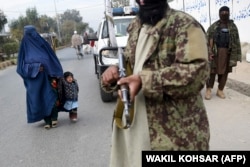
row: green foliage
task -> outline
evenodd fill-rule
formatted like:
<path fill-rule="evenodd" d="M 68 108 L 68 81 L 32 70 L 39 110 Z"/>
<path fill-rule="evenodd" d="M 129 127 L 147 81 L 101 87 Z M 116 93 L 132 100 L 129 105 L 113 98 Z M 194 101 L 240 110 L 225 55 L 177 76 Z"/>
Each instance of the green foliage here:
<path fill-rule="evenodd" d="M 60 32 L 61 42 L 58 44 L 61 45 L 69 44 L 71 40 L 71 36 L 73 35 L 74 29 L 75 31 L 76 29 L 79 34 L 83 34 L 86 30 L 94 30 L 91 28 L 89 28 L 89 24 L 87 23 L 82 22 L 82 17 L 80 16 L 80 12 L 74 9 L 72 10 L 66 10 L 63 14 L 57 15 L 57 17 L 52 18 L 46 15 L 42 15 L 40 16 L 37 11 L 36 8 L 28 8 L 26 11 L 26 16 L 21 16 L 16 20 L 12 20 L 10 24 L 9 25 L 12 37 L 13 38 L 18 40 L 19 42 L 22 38 L 23 34 L 23 27 L 27 25 L 34 25 L 39 33 L 51 33 L 55 32 L 57 35 L 58 40 L 59 38 L 59 34 L 57 33 Z M 57 18 L 58 20 L 60 22 L 57 22 Z M 58 32 L 58 27 L 59 27 L 59 31 Z"/>
<path fill-rule="evenodd" d="M 4 42 L 4 37 L 0 36 L 0 51 L 1 53 L 2 46 Z"/>
<path fill-rule="evenodd" d="M 26 19 L 28 24 L 36 26 L 40 31 L 41 28 L 39 24 L 39 17 L 36 9 L 35 7 L 33 8 L 28 8 L 26 11 Z"/>
<path fill-rule="evenodd" d="M 4 51 L 3 47 L 4 45 L 4 44 L 8 43 L 12 43 L 16 42 L 16 41 L 10 38 L 2 37 L 0 37 L 0 53 L 3 53 Z"/>
<path fill-rule="evenodd" d="M 56 32 L 57 28 L 57 23 L 56 25 L 55 19 L 52 18 L 47 16 L 48 15 L 41 15 L 39 19 L 39 23 L 41 28 L 40 31 L 42 33 Z"/>
<path fill-rule="evenodd" d="M 2 10 L 0 8 L 0 30 L 1 32 L 4 26 L 7 22 L 7 19 Z"/>
<path fill-rule="evenodd" d="M 18 52 L 18 50 L 19 46 L 17 42 L 11 42 L 9 43 L 5 43 L 3 46 L 3 51 L 8 57 L 9 59 L 11 55 L 13 55 Z"/>
<path fill-rule="evenodd" d="M 80 12 L 74 9 L 72 10 L 68 10 L 64 12 L 64 13 L 60 15 L 60 26 L 62 41 L 63 44 L 69 44 L 71 41 L 71 36 L 72 36 L 74 31 L 76 30 L 78 33 L 79 34 L 83 34 L 88 28 L 88 23 L 86 23 L 82 22 L 82 17 L 80 16 Z"/>
<path fill-rule="evenodd" d="M 82 21 L 82 17 L 80 16 L 80 12 L 74 9 L 72 10 L 67 10 L 62 14 L 60 18 L 60 22 L 63 22 L 67 20 L 71 20 L 76 22 L 77 23 L 83 22 Z"/>

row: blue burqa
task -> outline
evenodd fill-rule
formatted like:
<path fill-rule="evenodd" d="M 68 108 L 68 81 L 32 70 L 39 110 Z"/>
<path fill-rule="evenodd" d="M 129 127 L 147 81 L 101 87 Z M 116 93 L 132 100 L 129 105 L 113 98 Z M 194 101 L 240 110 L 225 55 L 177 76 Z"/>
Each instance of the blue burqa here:
<path fill-rule="evenodd" d="M 27 116 L 27 123 L 33 123 L 39 121 L 50 115 L 53 108 L 57 99 L 57 92 L 53 90 L 50 82 L 49 77 L 56 77 L 58 78 L 63 76 L 63 70 L 61 65 L 55 53 L 50 46 L 37 32 L 35 26 L 29 25 L 24 27 L 24 35 L 20 47 L 18 57 L 17 69 L 17 73 L 22 77 L 26 90 Z M 41 72 L 40 67 L 44 67 Z"/>

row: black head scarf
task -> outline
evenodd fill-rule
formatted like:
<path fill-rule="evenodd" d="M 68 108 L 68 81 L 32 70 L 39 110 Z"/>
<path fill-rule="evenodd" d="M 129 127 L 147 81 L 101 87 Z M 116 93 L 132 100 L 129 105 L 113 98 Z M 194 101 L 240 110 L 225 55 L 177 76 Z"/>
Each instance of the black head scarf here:
<path fill-rule="evenodd" d="M 73 73 L 72 73 L 68 71 L 64 73 L 64 77 L 65 79 L 69 76 L 73 77 Z"/>
<path fill-rule="evenodd" d="M 221 21 L 223 22 L 227 22 L 229 20 L 229 16 L 230 10 L 227 6 L 224 6 L 220 8 L 219 11 L 219 16 Z"/>
<path fill-rule="evenodd" d="M 141 20 L 143 25 L 143 23 L 149 24 L 154 26 L 159 21 L 164 17 L 166 9 L 168 5 L 168 4 L 166 0 L 136 0 L 136 1 L 138 4 L 140 9 L 139 10 L 139 17 Z"/>

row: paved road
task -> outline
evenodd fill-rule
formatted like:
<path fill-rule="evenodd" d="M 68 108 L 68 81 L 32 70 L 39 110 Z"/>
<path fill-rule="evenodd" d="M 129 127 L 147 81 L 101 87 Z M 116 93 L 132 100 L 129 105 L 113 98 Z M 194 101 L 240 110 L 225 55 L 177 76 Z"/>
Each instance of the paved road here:
<path fill-rule="evenodd" d="M 111 124 L 113 103 L 109 103 L 103 104 L 99 96 L 98 81 L 94 74 L 93 60 L 91 55 L 87 55 L 81 60 L 77 60 L 75 52 L 71 47 L 57 52 L 58 56 L 65 71 L 72 71 L 78 81 L 80 90 L 79 97 L 79 121 L 76 123 L 71 123 L 68 118 L 68 114 L 64 112 L 59 113 L 59 124 L 57 128 L 46 130 L 43 127 L 43 121 L 32 124 L 27 124 L 26 113 L 25 91 L 23 82 L 15 71 L 16 67 L 9 67 L 0 72 L 0 104 L 1 108 L 0 127 L 0 167 L 58 167 L 107 167 L 109 162 L 110 146 Z"/>
<path fill-rule="evenodd" d="M 1 108 L 0 127 L 0 167 L 96 167 L 107 167 L 109 163 L 111 126 L 112 111 L 114 107 L 114 102 L 110 103 L 103 103 L 99 97 L 98 81 L 94 73 L 93 59 L 91 55 L 87 55 L 81 60 L 77 60 L 75 52 L 72 48 L 67 48 L 56 52 L 59 58 L 65 71 L 72 71 L 78 81 L 80 89 L 79 98 L 79 120 L 76 124 L 69 121 L 67 113 L 59 113 L 59 127 L 48 130 L 43 129 L 43 121 L 32 124 L 27 124 L 26 115 L 25 91 L 22 79 L 15 73 L 16 66 L 9 67 L 4 70 L 0 71 L 0 104 Z M 250 98 L 228 88 L 226 90 L 227 99 L 222 100 L 216 97 L 214 92 L 212 100 L 208 101 L 204 101 L 207 108 L 211 129 L 211 150 L 250 150 Z M 204 95 L 204 89 L 201 94 Z"/>
<path fill-rule="evenodd" d="M 215 94 L 217 89 L 214 89 L 213 96 L 212 100 L 204 100 L 209 118 L 211 135 L 210 146 L 211 150 L 250 150 L 250 97 L 246 96 L 231 89 L 227 88 L 226 87 L 225 92 L 227 99 L 222 99 L 218 98 Z M 203 89 L 202 93 L 204 96 L 205 92 Z"/>

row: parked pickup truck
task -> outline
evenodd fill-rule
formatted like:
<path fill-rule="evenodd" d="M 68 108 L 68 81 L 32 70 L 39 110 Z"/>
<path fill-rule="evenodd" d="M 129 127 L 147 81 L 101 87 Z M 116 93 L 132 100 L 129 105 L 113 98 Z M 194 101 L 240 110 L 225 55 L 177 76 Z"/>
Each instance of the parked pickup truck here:
<path fill-rule="evenodd" d="M 98 80 L 102 74 L 110 65 L 118 63 L 117 50 L 112 47 L 110 47 L 108 28 L 106 19 L 104 18 L 101 22 L 99 26 L 98 31 L 94 34 L 89 34 L 89 40 L 94 40 L 95 42 L 93 50 L 94 63 L 95 67 L 95 75 L 96 73 Z M 114 27 L 116 39 L 118 47 L 122 47 L 124 49 L 127 43 L 128 38 L 127 29 L 127 28 L 131 21 L 135 16 L 138 12 L 138 8 L 126 7 L 122 8 L 113 8 L 113 13 Z M 113 100 L 113 93 L 108 93 L 102 90 L 100 83 L 99 85 L 101 98 L 103 102 L 108 102 Z"/>

